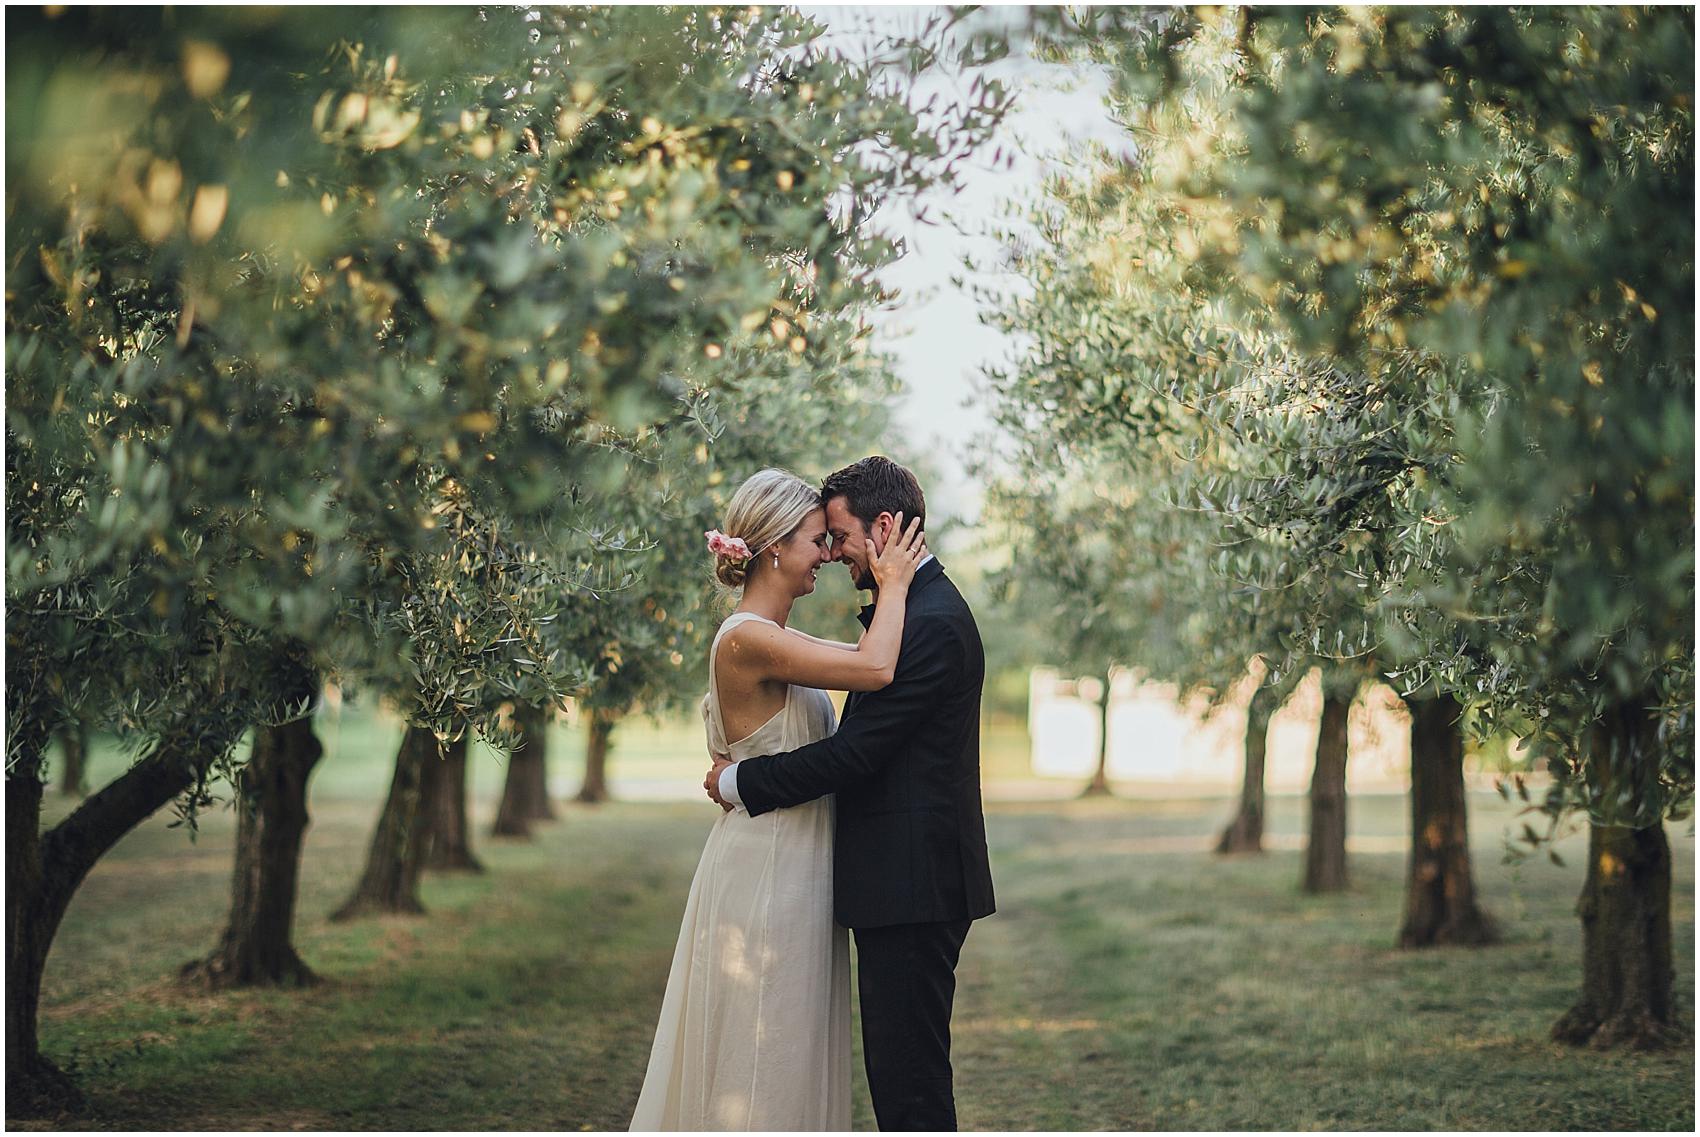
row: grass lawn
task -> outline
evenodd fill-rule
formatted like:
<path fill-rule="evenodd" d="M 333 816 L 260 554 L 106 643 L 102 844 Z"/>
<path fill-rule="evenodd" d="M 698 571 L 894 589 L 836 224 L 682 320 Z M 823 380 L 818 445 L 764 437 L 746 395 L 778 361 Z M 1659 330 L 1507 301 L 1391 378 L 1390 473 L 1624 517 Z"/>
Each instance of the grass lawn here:
<path fill-rule="evenodd" d="M 1566 863 L 1503 864 L 1500 853 L 1514 810 L 1491 794 L 1471 797 L 1479 890 L 1507 936 L 1495 949 L 1394 952 L 1408 822 L 1401 796 L 1359 796 L 1351 802 L 1353 889 L 1328 899 L 1298 893 L 1304 801 L 1272 799 L 1270 854 L 1223 861 L 1206 850 L 1231 804 L 1226 798 L 989 805 L 988 814 L 1000 913 L 974 926 L 960 967 L 954 1043 L 960 1120 L 965 1129 L 1693 1129 L 1693 1049 L 1650 1055 L 1576 1051 L 1546 1042 L 1546 1027 L 1570 1002 L 1579 980 L 1579 928 L 1573 914 L 1585 837 L 1560 844 Z M 707 803 L 619 802 L 596 808 L 571 805 L 531 843 L 480 841 L 486 874 L 427 879 L 428 917 L 327 923 L 358 873 L 399 728 L 353 715 L 320 731 L 332 748 L 315 780 L 296 943 L 327 982 L 310 990 L 207 995 L 178 986 L 174 968 L 213 945 L 228 897 L 232 816 L 211 813 L 194 844 L 162 814 L 133 833 L 93 872 L 70 910 L 48 965 L 41 1032 L 47 1054 L 78 1072 L 93 1108 L 60 1128 L 623 1129 L 640 1085 L 685 893 L 712 813 Z M 1693 1023 L 1694 839 L 1673 825 L 1676 985 L 1684 1022 Z M 650 729 L 655 753 L 642 758 L 638 730 L 616 758 L 615 778 L 697 767 L 667 752 L 671 738 L 697 740 L 686 728 Z M 501 769 L 494 758 L 473 763 L 480 837 L 492 818 Z M 563 730 L 557 776 L 570 787 L 576 761 Z M 858 1066 L 856 1128 L 874 1128 Z"/>

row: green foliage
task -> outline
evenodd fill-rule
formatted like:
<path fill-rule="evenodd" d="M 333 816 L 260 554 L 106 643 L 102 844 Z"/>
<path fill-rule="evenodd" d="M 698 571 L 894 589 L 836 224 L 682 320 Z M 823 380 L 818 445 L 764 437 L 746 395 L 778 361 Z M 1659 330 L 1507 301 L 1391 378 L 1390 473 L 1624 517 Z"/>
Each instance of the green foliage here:
<path fill-rule="evenodd" d="M 1076 178 L 1055 183 L 1018 258 L 1027 291 L 1002 303 L 1005 325 L 1031 335 L 1031 348 L 997 383 L 1005 421 L 1026 437 L 1013 481 L 1019 492 L 1056 455 L 1074 489 L 1014 515 L 1062 572 L 1096 542 L 1114 549 L 1098 579 L 1073 582 L 1082 598 L 1111 598 L 1142 654 L 1201 614 L 1178 657 L 1281 652 L 1280 670 L 1314 656 L 1393 678 L 1402 689 L 1445 692 L 1476 706 L 1472 724 L 1537 736 L 1562 782 L 1546 806 L 1585 805 L 1595 817 L 1645 825 L 1691 797 L 1693 635 L 1692 14 L 1682 10 L 1187 10 L 1056 50 L 1112 66 L 1119 80 L 1114 105 L 1138 150 L 1132 162 L 1101 154 Z M 1657 754 L 1591 748 L 1588 726 L 1621 704 L 1652 708 L 1662 723 Z M 1126 594 L 1168 580 L 1155 616 L 1142 619 Z M 1097 487 L 1098 510 L 1070 506 L 1080 487 Z"/>
<path fill-rule="evenodd" d="M 1221 212 L 1177 194 L 1159 172 L 1218 131 L 1220 110 L 1206 72 L 1187 98 L 1130 108 L 1130 130 L 1141 144 L 1141 166 L 1136 170 L 1101 151 L 1070 176 L 1047 182 L 1045 199 L 1005 234 L 1018 284 L 986 295 L 999 326 L 1024 346 L 1009 366 L 991 372 L 997 418 L 1016 442 L 1008 459 L 1015 471 L 996 480 L 989 514 L 1011 531 L 1014 562 L 1004 579 L 1040 621 L 1059 631 L 1050 648 L 1082 666 L 1118 662 L 1185 686 L 1224 694 L 1255 656 L 1263 656 L 1275 683 L 1302 673 L 1316 657 L 1332 656 L 1330 682 L 1349 689 L 1368 668 L 1375 646 L 1359 589 L 1324 572 L 1315 531 L 1269 520 L 1268 504 L 1291 494 L 1302 474 L 1269 468 L 1266 443 L 1300 424 L 1312 401 L 1303 390 L 1318 368 L 1277 339 L 1234 320 L 1220 298 L 1220 279 L 1202 273 L 1195 254 Z"/>
<path fill-rule="evenodd" d="M 504 736 L 514 701 L 548 702 L 597 684 L 620 658 L 677 661 L 700 629 L 686 547 L 717 515 L 716 485 L 813 447 L 829 430 L 864 438 L 892 381 L 866 347 L 865 311 L 882 298 L 876 272 L 897 250 L 866 218 L 886 199 L 944 180 L 1002 112 L 1003 92 L 984 85 L 940 116 L 909 105 L 906 75 L 818 46 L 819 26 L 790 9 L 594 9 L 55 10 L 12 20 L 8 118 L 8 643 L 9 769 L 39 761 L 40 739 L 66 714 L 137 730 L 220 705 L 234 724 L 277 716 L 262 665 L 285 645 L 305 646 L 319 671 L 390 696 L 418 723 Z M 663 667 L 632 668 L 634 698 L 654 696 Z M 760 439 L 782 441 L 753 462 Z"/>
<path fill-rule="evenodd" d="M 1646 824 L 1692 794 L 1693 526 L 1693 16 L 1683 9 L 1572 9 L 1405 9 L 1259 14 L 1242 32 L 1244 72 L 1231 107 L 1244 152 L 1207 180 L 1250 220 L 1212 250 L 1299 342 L 1380 386 L 1390 424 L 1431 452 L 1450 453 L 1435 512 L 1450 528 L 1425 598 L 1457 616 L 1464 643 L 1422 636 L 1427 676 L 1466 695 L 1480 693 L 1500 720 L 1535 724 L 1594 816 Z M 1622 703 L 1658 709 L 1665 732 L 1654 777 L 1588 779 L 1606 757 L 1585 752 L 1586 726 Z"/>

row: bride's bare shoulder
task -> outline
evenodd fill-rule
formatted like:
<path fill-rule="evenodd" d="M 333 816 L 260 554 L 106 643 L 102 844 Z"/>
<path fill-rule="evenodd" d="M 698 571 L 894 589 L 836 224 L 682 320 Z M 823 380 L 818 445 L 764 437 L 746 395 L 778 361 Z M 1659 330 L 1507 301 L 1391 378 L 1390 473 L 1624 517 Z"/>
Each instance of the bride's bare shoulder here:
<path fill-rule="evenodd" d="M 768 650 L 786 634 L 785 629 L 762 618 L 751 618 L 738 621 L 721 632 L 718 654 L 718 662 L 736 666 L 757 651 Z"/>

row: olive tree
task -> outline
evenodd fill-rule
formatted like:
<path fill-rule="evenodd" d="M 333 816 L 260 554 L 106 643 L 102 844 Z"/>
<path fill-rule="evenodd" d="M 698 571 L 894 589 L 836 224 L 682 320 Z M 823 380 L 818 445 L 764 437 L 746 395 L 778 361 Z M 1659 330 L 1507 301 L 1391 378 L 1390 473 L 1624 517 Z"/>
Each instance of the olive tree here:
<path fill-rule="evenodd" d="M 1411 9 L 1246 13 L 1236 32 L 1244 68 L 1229 107 L 1244 152 L 1207 179 L 1249 222 L 1221 235 L 1210 253 L 1265 299 L 1297 342 L 1341 362 L 1341 372 L 1375 384 L 1405 430 L 1422 435 L 1444 416 L 1451 459 L 1434 491 L 1448 532 L 1429 580 L 1411 580 L 1408 595 L 1459 618 L 1413 629 L 1408 683 L 1481 694 L 1483 727 L 1509 724 L 1538 740 L 1556 780 L 1547 811 L 1586 810 L 1591 825 L 1588 875 L 1578 907 L 1584 926 L 1583 993 L 1553 1030 L 1564 1041 L 1656 1046 L 1672 1033 L 1667 817 L 1685 813 L 1692 798 L 1693 554 L 1693 19 L 1685 9 Z"/>

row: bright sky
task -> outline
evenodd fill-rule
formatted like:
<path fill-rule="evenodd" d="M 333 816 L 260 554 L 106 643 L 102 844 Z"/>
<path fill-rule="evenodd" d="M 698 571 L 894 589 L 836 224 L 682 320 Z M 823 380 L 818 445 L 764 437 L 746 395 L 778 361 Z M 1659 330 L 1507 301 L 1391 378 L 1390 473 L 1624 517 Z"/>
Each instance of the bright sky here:
<path fill-rule="evenodd" d="M 935 471 L 928 489 L 929 512 L 971 520 L 978 515 L 980 494 L 965 469 L 974 440 L 992 429 L 978 389 L 981 366 L 1007 358 L 1011 345 L 1002 334 L 982 324 L 967 280 L 960 289 L 949 278 L 963 275 L 963 257 L 996 265 L 1000 246 L 988 234 L 1012 203 L 1036 200 L 1043 176 L 1062 155 L 1081 150 L 1089 139 L 1115 144 L 1126 137 L 1103 113 L 1103 78 L 1089 73 L 1070 77 L 1063 69 L 1012 56 L 992 66 L 991 73 L 1019 92 L 1015 109 L 994 141 L 965 173 L 963 191 L 953 198 L 939 193 L 924 200 L 934 217 L 951 219 L 932 225 L 918 225 L 905 212 L 880 219 L 910 242 L 910 253 L 885 275 L 902 296 L 895 310 L 879 322 L 880 346 L 893 352 L 909 391 L 894 416 L 906 439 L 892 450 L 927 457 Z M 930 9 L 906 6 L 806 7 L 836 31 L 873 27 L 882 31 L 913 31 Z M 993 153 L 1001 148 L 1005 161 L 994 166 Z M 1021 19 L 1019 10 L 1011 9 L 1006 18 Z"/>

